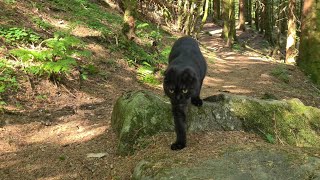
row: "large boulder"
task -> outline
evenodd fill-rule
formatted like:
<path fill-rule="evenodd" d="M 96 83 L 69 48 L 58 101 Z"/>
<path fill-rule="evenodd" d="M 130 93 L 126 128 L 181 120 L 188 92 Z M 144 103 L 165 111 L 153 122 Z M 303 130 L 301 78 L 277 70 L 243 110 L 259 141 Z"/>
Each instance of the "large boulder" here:
<path fill-rule="evenodd" d="M 219 157 L 208 157 L 204 158 L 200 157 L 189 162 L 187 157 L 181 159 L 177 159 L 174 157 L 170 159 L 166 158 L 151 158 L 140 161 L 135 168 L 133 174 L 133 178 L 138 180 L 151 179 L 165 180 L 169 179 L 178 180 L 199 179 L 232 180 L 242 180 L 257 179 L 261 180 L 278 179 L 290 179 L 294 180 L 309 179 L 315 179 L 320 180 L 320 158 L 305 154 L 297 150 L 285 150 L 268 146 L 260 147 L 255 145 L 254 147 L 230 148 L 221 153 Z"/>
<path fill-rule="evenodd" d="M 285 100 L 281 101 L 275 100 L 263 100 L 242 96 L 227 94 L 222 94 L 206 98 L 202 107 L 189 106 L 187 116 L 188 131 L 238 130 L 255 131 L 270 142 L 280 141 L 282 143 L 286 143 L 297 146 L 312 147 L 320 147 L 320 110 L 313 107 L 306 106 L 297 99 Z M 125 94 L 118 99 L 114 107 L 112 115 L 112 126 L 118 137 L 118 153 L 125 155 L 134 152 L 136 143 L 143 142 L 144 137 L 151 136 L 160 132 L 173 131 L 174 129 L 170 103 L 168 99 L 148 91 L 133 91 Z"/>

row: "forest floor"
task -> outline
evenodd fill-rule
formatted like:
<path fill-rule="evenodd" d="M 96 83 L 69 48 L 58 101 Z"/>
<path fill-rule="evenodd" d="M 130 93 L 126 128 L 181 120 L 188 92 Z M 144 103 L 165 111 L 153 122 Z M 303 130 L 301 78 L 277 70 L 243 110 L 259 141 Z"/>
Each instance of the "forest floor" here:
<path fill-rule="evenodd" d="M 171 151 L 169 147 L 174 138 L 174 133 L 162 133 L 153 138 L 153 142 L 146 148 L 130 156 L 123 157 L 116 154 L 117 138 L 111 128 L 111 116 L 114 103 L 121 94 L 132 90 L 147 89 L 159 94 L 163 95 L 161 86 L 154 87 L 142 84 L 136 79 L 135 70 L 115 55 L 110 53 L 108 49 L 97 42 L 93 41 L 88 45 L 99 60 L 93 63 L 107 74 L 103 77 L 96 75 L 83 82 L 80 88 L 78 83 L 71 83 L 64 86 L 56 86 L 48 81 L 35 82 L 36 87 L 33 91 L 27 84 L 24 91 L 11 98 L 5 114 L 1 115 L 0 132 L 0 179 L 129 179 L 136 164 L 145 157 L 151 157 L 158 153 L 164 153 L 170 156 L 191 156 L 195 158 L 201 156 L 218 154 L 221 148 L 241 144 L 251 144 L 257 142 L 264 142 L 261 138 L 253 134 L 242 132 L 220 132 L 196 133 L 188 134 L 188 147 L 181 151 Z M 224 43 L 220 37 L 221 28 L 209 22 L 205 27 L 205 32 L 199 39 L 208 63 L 208 72 L 205 79 L 201 96 L 205 97 L 224 92 L 262 98 L 271 97 L 281 99 L 299 98 L 304 104 L 320 108 L 320 97 L 319 90 L 312 85 L 307 77 L 295 66 L 284 65 L 267 57 L 241 47 L 231 48 L 224 47 Z M 246 40 L 246 43 L 259 50 L 264 49 L 264 41 L 261 35 L 250 31 L 242 32 L 238 31 L 239 42 Z M 92 32 L 77 28 L 73 30 L 83 37 L 89 36 Z M 103 157 L 97 158 L 87 156 L 91 153 L 103 153 Z M 113 62 L 106 61 L 114 58 Z M 279 76 L 271 74 L 283 74 Z M 36 90 L 37 96 L 33 95 Z"/>

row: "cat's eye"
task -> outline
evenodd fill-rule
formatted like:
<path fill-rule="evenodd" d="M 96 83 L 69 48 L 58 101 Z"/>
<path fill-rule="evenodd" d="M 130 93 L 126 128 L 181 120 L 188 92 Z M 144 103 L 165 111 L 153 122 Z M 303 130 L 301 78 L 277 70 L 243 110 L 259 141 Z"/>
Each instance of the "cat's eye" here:
<path fill-rule="evenodd" d="M 174 90 L 173 89 L 169 89 L 169 91 L 170 93 L 174 93 Z"/>
<path fill-rule="evenodd" d="M 189 91 L 187 89 L 183 89 L 182 91 L 183 93 L 187 93 Z"/>

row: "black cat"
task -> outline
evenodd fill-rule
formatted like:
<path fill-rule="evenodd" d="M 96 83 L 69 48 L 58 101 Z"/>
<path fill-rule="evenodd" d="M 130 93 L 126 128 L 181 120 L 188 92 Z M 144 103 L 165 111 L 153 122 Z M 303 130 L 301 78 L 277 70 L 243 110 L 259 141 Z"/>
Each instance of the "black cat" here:
<path fill-rule="evenodd" d="M 198 45 L 197 41 L 190 37 L 182 37 L 175 42 L 171 50 L 169 57 L 169 64 L 167 69 L 165 72 L 164 82 L 163 85 L 165 94 L 170 98 L 172 107 L 172 111 L 174 118 L 176 137 L 177 135 L 176 142 L 171 145 L 171 150 L 178 150 L 183 149 L 186 145 L 186 108 L 189 101 L 191 98 L 191 103 L 197 106 L 202 106 L 202 101 L 200 98 L 200 92 L 201 88 L 207 69 L 207 65 Z"/>

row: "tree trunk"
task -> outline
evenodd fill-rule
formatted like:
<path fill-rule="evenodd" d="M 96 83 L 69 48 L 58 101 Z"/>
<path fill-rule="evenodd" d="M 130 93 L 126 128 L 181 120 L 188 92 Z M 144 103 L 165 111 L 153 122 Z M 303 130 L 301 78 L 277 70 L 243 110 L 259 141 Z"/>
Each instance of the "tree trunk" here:
<path fill-rule="evenodd" d="M 272 29 L 271 25 L 272 27 L 271 20 L 271 1 L 269 0 L 264 0 L 264 19 L 263 17 L 264 23 L 264 28 L 265 32 L 264 36 L 271 45 L 274 45 L 272 34 Z"/>
<path fill-rule="evenodd" d="M 136 35 L 135 34 L 135 17 L 134 19 L 136 12 L 134 11 L 138 8 L 136 8 L 137 4 L 136 0 L 127 0 L 123 2 L 124 10 L 124 21 L 122 29 L 122 33 L 130 40 L 132 40 L 134 39 Z"/>
<path fill-rule="evenodd" d="M 246 0 L 239 0 L 239 29 L 243 31 L 245 31 L 246 27 L 245 29 L 245 21 L 246 23 L 245 17 L 246 11 L 245 7 L 247 3 L 246 4 Z"/>
<path fill-rule="evenodd" d="M 276 29 L 276 33 L 275 46 L 274 50 L 272 54 L 275 55 L 277 52 L 278 51 L 281 49 L 281 8 L 278 8 L 277 11 Z M 282 2 L 282 0 L 279 0 L 278 3 L 279 6 L 277 7 L 280 7 L 280 5 Z"/>
<path fill-rule="evenodd" d="M 223 13 L 224 27 L 222 33 L 222 37 L 225 39 L 227 47 L 231 47 L 233 43 L 235 40 L 236 33 L 235 28 L 235 1 L 233 0 L 223 0 Z"/>
<path fill-rule="evenodd" d="M 285 63 L 290 64 L 294 64 L 296 55 L 297 55 L 295 45 L 296 47 L 296 23 L 295 12 L 295 8 L 296 0 L 289 0 L 288 19 L 288 26 L 287 37 L 286 52 L 286 56 Z"/>
<path fill-rule="evenodd" d="M 183 17 L 182 9 L 183 11 L 182 6 L 182 2 L 183 4 L 182 0 L 178 0 L 178 10 L 177 14 L 178 18 L 177 19 L 177 23 L 178 29 L 181 29 L 182 25 Z"/>
<path fill-rule="evenodd" d="M 299 57 L 297 62 L 298 66 L 304 70 L 320 88 L 320 33 L 319 28 L 320 30 L 320 2 L 316 0 L 304 0 L 302 15 L 302 22 L 300 42 L 299 51 Z"/>
<path fill-rule="evenodd" d="M 197 31 L 197 35 L 196 35 L 197 37 L 200 31 L 201 31 L 203 27 L 206 22 L 208 16 L 209 4 L 209 0 L 205 0 L 205 7 L 203 16 L 200 27 Z M 201 5 L 200 7 L 202 7 Z M 203 3 L 202 4 L 203 6 Z"/>
<path fill-rule="evenodd" d="M 195 2 L 192 2 L 190 6 L 187 7 L 189 7 L 189 11 L 187 13 L 187 18 L 185 24 L 185 34 L 190 35 L 191 35 L 192 32 L 194 28 L 193 28 L 196 22 L 192 21 L 194 20 L 193 14 L 194 16 Z"/>
<path fill-rule="evenodd" d="M 282 12 L 281 16 L 282 14 L 281 19 L 282 19 L 281 22 L 281 27 L 282 25 L 281 29 L 281 33 L 284 34 L 285 34 L 288 26 L 287 25 L 287 10 L 286 5 L 287 7 L 287 1 L 282 1 L 281 8 Z"/>
<path fill-rule="evenodd" d="M 216 24 L 217 22 L 221 17 L 220 16 L 220 0 L 214 0 L 213 7 L 214 5 L 214 15 L 213 20 Z"/>
<path fill-rule="evenodd" d="M 247 7 L 247 19 L 246 17 L 249 26 L 251 27 L 252 25 L 252 0 L 248 0 Z"/>
<path fill-rule="evenodd" d="M 260 6 L 258 1 L 255 1 L 255 26 L 257 31 L 261 30 L 260 29 L 260 17 L 259 19 L 260 15 Z"/>

